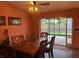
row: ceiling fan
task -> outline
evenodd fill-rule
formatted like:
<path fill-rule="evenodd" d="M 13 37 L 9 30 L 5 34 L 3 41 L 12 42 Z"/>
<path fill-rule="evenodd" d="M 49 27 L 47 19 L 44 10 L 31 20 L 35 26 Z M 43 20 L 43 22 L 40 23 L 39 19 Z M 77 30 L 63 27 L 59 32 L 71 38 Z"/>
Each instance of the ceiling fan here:
<path fill-rule="evenodd" d="M 28 10 L 31 12 L 38 12 L 39 6 L 46 6 L 50 4 L 49 2 L 41 3 L 39 4 L 35 1 L 29 1 L 28 7 L 29 5 Z"/>
<path fill-rule="evenodd" d="M 39 6 L 46 6 L 51 4 L 48 2 L 41 3 L 39 4 L 35 1 L 32 1 L 28 2 L 32 5 Z"/>

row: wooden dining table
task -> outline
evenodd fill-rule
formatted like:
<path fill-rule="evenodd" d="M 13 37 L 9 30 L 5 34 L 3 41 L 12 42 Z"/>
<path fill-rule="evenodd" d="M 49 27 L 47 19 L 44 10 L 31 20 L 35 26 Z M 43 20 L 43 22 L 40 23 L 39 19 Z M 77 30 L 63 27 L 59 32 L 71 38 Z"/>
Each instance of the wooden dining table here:
<path fill-rule="evenodd" d="M 11 45 L 12 48 L 16 50 L 27 54 L 31 56 L 32 57 L 34 57 L 36 54 L 39 48 L 39 44 L 40 45 L 38 41 L 34 42 L 28 41 L 24 41 L 19 44 Z"/>

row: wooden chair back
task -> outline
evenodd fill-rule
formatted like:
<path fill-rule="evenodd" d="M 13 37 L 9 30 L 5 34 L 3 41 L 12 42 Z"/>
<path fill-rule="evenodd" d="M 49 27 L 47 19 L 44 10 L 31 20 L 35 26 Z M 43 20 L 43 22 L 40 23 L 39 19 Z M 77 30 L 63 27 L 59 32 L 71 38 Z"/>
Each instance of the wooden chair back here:
<path fill-rule="evenodd" d="M 54 43 L 55 39 L 55 36 L 54 36 L 52 37 L 51 38 L 50 45 L 49 49 L 52 50 L 53 48 Z"/>
<path fill-rule="evenodd" d="M 41 41 L 40 44 L 40 48 L 45 48 L 47 44 L 47 40 L 43 40 L 45 41 Z"/>
<path fill-rule="evenodd" d="M 24 36 L 22 35 L 16 35 L 11 37 L 12 44 L 18 44 L 24 40 Z"/>
<path fill-rule="evenodd" d="M 45 41 L 41 41 L 40 44 L 39 50 L 37 52 L 37 57 L 44 57 L 44 51 L 46 46 L 47 40 L 43 40 Z"/>
<path fill-rule="evenodd" d="M 48 33 L 46 32 L 41 32 L 41 37 L 48 36 Z"/>
<path fill-rule="evenodd" d="M 48 34 L 49 33 L 43 32 L 41 34 L 41 39 L 44 40 L 48 40 Z"/>

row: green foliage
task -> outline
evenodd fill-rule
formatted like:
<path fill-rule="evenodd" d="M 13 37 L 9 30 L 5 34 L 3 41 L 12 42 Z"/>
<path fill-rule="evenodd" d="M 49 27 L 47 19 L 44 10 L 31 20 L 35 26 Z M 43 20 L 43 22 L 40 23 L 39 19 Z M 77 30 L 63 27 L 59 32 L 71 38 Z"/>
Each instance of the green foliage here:
<path fill-rule="evenodd" d="M 44 19 L 42 21 L 41 19 L 41 24 L 45 24 L 45 25 L 49 23 L 48 20 Z"/>

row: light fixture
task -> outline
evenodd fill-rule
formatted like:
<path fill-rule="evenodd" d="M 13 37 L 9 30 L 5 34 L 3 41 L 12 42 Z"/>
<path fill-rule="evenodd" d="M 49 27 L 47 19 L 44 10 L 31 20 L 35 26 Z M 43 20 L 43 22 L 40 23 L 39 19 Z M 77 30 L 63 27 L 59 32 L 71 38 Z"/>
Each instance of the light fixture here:
<path fill-rule="evenodd" d="M 33 1 L 29 1 L 30 4 L 33 5 L 34 5 L 34 2 Z"/>
<path fill-rule="evenodd" d="M 39 9 L 35 6 L 32 6 L 28 8 L 28 11 L 33 12 L 37 12 L 38 10 Z"/>
<path fill-rule="evenodd" d="M 28 7 L 28 11 L 31 13 L 37 13 L 38 12 L 38 8 L 35 2 L 31 1 L 30 0 Z"/>

